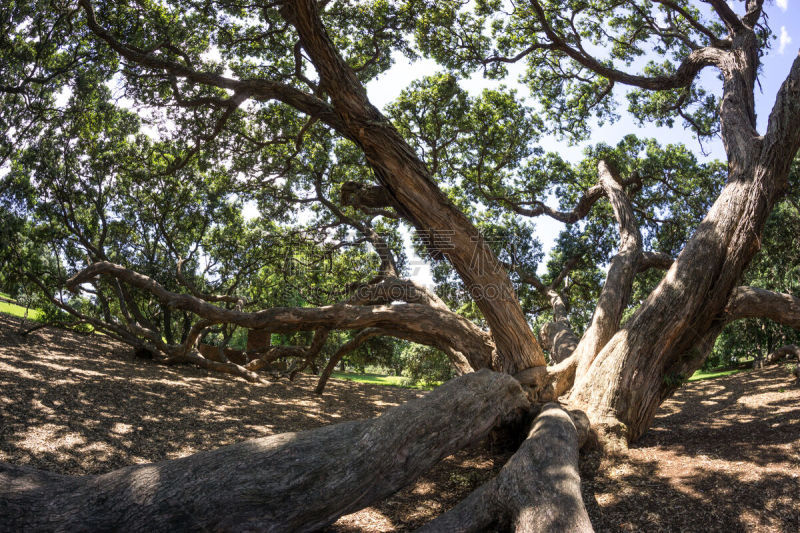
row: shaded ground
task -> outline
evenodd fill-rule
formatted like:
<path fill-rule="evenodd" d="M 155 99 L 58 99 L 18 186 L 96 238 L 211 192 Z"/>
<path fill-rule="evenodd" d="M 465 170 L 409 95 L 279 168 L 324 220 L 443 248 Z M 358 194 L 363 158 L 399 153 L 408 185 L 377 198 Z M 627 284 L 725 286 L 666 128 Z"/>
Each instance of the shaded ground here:
<path fill-rule="evenodd" d="M 313 393 L 314 378 L 301 376 L 294 382 L 254 384 L 190 366 L 168 367 L 133 357 L 131 349 L 99 335 L 87 336 L 53 328 L 39 330 L 22 339 L 14 335 L 20 320 L 0 314 L 0 461 L 25 464 L 67 474 L 101 473 L 125 465 L 180 457 L 202 450 L 275 433 L 305 429 L 356 418 L 374 417 L 387 408 L 419 395 L 422 391 L 369 385 L 331 379 L 322 398 Z"/>
<path fill-rule="evenodd" d="M 601 460 L 596 453 L 585 456 L 582 464 L 585 501 L 590 504 L 593 522 L 597 530 L 656 531 L 789 531 L 800 531 L 800 391 L 785 366 L 773 366 L 765 369 L 694 383 L 680 390 L 663 404 L 653 428 L 618 461 Z"/>
<path fill-rule="evenodd" d="M 422 391 L 331 380 L 323 398 L 312 393 L 312 377 L 301 377 L 294 383 L 252 384 L 191 367 L 169 368 L 133 358 L 128 348 L 97 336 L 85 336 L 48 328 L 21 338 L 12 333 L 19 321 L 0 314 L 0 461 L 17 462 L 68 474 L 97 473 L 128 464 L 173 458 L 253 437 L 375 415 L 389 407 L 420 395 Z M 690 384 L 665 403 L 652 430 L 624 455 L 611 459 L 596 453 L 585 454 L 582 461 L 584 496 L 597 531 L 799 531 L 800 515 L 796 499 L 800 492 L 800 392 L 783 366 Z M 413 529 L 446 509 L 495 473 L 511 453 L 491 444 L 478 450 L 466 450 L 445 460 L 415 484 L 376 506 L 342 518 L 330 531 L 399 531 Z"/>

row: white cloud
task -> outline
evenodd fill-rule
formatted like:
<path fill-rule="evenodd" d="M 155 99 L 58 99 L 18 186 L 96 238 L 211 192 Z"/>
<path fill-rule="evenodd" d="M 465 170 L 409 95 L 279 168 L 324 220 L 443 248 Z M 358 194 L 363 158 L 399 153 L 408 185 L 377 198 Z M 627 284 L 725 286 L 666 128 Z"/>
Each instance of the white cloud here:
<path fill-rule="evenodd" d="M 781 28 L 779 40 L 779 46 L 778 53 L 783 55 L 786 45 L 790 44 L 792 41 L 791 37 L 787 33 L 785 26 L 782 26 Z"/>
<path fill-rule="evenodd" d="M 787 9 L 788 0 L 776 0 L 776 3 L 779 8 L 783 11 L 786 11 Z"/>

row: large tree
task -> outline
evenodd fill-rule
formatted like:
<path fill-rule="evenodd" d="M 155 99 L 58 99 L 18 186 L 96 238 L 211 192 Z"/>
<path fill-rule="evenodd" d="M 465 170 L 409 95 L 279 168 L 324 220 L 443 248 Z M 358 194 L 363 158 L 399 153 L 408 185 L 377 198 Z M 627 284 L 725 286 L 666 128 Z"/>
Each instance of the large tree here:
<path fill-rule="evenodd" d="M 526 440 L 497 477 L 427 527 L 437 530 L 481 530 L 494 521 L 521 530 L 590 530 L 580 497 L 576 452 L 590 427 L 610 438 L 634 440 L 645 432 L 661 402 L 703 363 L 725 324 L 741 318 L 763 317 L 799 328 L 799 297 L 741 284 L 771 213 L 784 196 L 800 141 L 800 58 L 796 59 L 777 93 L 763 133 L 757 130 L 754 91 L 770 36 L 760 1 L 747 0 L 738 11 L 723 1 L 479 2 L 215 1 L 59 2 L 4 2 L 2 58 L 4 213 L 22 228 L 9 238 L 20 271 L 56 304 L 94 327 L 171 362 L 191 362 L 251 379 L 278 359 L 292 360 L 291 373 L 306 368 L 338 330 L 350 332 L 323 372 L 320 388 L 340 357 L 376 337 L 393 337 L 439 348 L 462 375 L 419 400 L 374 419 L 252 441 L 172 461 L 126 468 L 100 476 L 73 478 L 1 464 L 0 511 L 17 527 L 305 530 L 319 528 L 400 488 L 444 456 L 481 438 L 503 421 L 537 413 Z M 597 121 L 613 121 L 620 86 L 636 119 L 661 125 L 681 124 L 700 139 L 721 137 L 727 163 L 700 163 L 685 148 L 627 137 L 616 146 L 592 145 L 582 163 L 571 164 L 536 147 L 542 135 L 555 132 L 576 141 L 586 139 Z M 365 84 L 390 68 L 397 54 L 435 59 L 444 72 L 413 83 L 383 112 L 371 104 Z M 414 228 L 421 250 L 436 260 L 437 293 L 408 280 L 398 229 Z M 235 327 L 250 330 L 253 340 L 242 361 L 206 357 L 197 340 L 212 331 L 229 341 Z M 524 63 L 530 99 L 501 86 L 474 96 L 458 86 L 462 75 L 503 79 L 513 63 Z M 541 253 L 528 217 L 548 216 L 567 224 L 543 276 L 536 275 Z M 50 262 L 26 261 L 24 253 L 50 238 Z M 257 203 L 262 217 L 246 223 L 237 210 L 245 199 Z M 298 263 L 330 266 L 286 274 L 287 257 Z M 706 68 L 720 74 L 722 88 L 704 87 Z M 262 332 L 305 343 L 270 346 Z M 296 289 L 279 295 L 270 290 L 281 276 Z M 337 285 L 315 293 L 328 271 Z M 292 237 L 309 246 L 285 250 Z M 68 299 L 61 284 L 83 296 Z M 346 272 L 358 260 L 369 268 Z"/>

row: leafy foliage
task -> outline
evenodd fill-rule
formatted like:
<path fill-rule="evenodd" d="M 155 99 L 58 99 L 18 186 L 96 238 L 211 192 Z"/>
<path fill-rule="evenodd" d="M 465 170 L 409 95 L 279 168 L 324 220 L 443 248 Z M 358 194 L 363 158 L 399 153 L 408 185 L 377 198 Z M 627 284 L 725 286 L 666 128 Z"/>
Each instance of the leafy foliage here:
<path fill-rule="evenodd" d="M 143 327 L 125 341 L 174 344 L 185 339 L 194 321 L 188 312 L 174 312 L 145 292 L 101 278 L 77 296 L 63 292 L 65 280 L 95 261 L 110 261 L 147 276 L 175 293 L 217 295 L 221 306 L 248 308 L 323 306 L 342 301 L 357 287 L 384 275 L 409 275 L 408 235 L 413 225 L 395 203 L 367 208 L 343 201 L 347 189 L 373 187 L 377 179 L 363 148 L 323 119 L 331 92 L 276 3 L 256 9 L 237 2 L 154 1 L 108 2 L 26 0 L 2 3 L 0 47 L 0 288 L 15 295 L 27 291 L 53 320 L 62 318 L 61 307 L 116 334 L 125 324 Z M 705 91 L 700 78 L 680 79 L 685 60 L 705 45 L 724 46 L 726 28 L 707 8 L 688 1 L 527 2 L 377 1 L 321 2 L 320 18 L 339 53 L 361 84 L 379 78 L 399 57 L 435 59 L 442 71 L 410 83 L 384 111 L 387 119 L 424 164 L 431 178 L 482 234 L 494 254 L 509 271 L 524 313 L 537 326 L 552 318 L 550 301 L 529 282 L 534 273 L 547 285 L 557 278 L 577 334 L 588 324 L 619 237 L 610 204 L 602 199 L 574 220 L 566 216 L 597 183 L 597 164 L 602 158 L 616 168 L 632 201 L 646 250 L 676 257 L 724 185 L 728 167 L 720 162 L 701 163 L 687 147 L 628 136 L 614 146 L 598 141 L 587 147 L 581 162 L 571 162 L 538 146 L 544 135 L 556 134 L 573 142 L 585 141 L 596 126 L 616 121 L 626 100 L 628 113 L 641 123 L 685 127 L 702 140 L 718 133 L 718 97 Z M 762 252 L 746 274 L 748 283 L 796 294 L 798 219 L 795 170 L 789 196 L 770 218 Z M 451 374 L 438 351 L 378 336 L 346 356 L 353 364 L 375 363 L 438 380 Z M 797 338 L 776 325 L 753 322 L 726 329 L 709 364 Z M 482 327 L 487 325 L 468 289 L 449 262 L 433 262 L 434 291 L 455 311 Z M 550 211 L 567 222 L 546 259 L 536 233 L 535 218 Z M 513 64 L 525 66 L 520 80 L 530 95 L 497 83 L 479 93 L 465 89 L 467 77 L 482 75 L 493 81 L 507 81 Z M 663 275 L 651 270 L 636 277 L 628 315 L 647 297 Z M 208 330 L 206 340 L 244 346 L 245 331 Z M 311 331 L 275 339 L 283 343 L 310 343 Z M 769 27 L 757 23 L 756 36 L 764 44 L 769 42 Z M 349 331 L 330 337 L 340 344 L 353 338 Z M 430 249 L 416 241 L 415 253 L 427 258 Z M 333 354 L 332 340 L 321 354 Z"/>

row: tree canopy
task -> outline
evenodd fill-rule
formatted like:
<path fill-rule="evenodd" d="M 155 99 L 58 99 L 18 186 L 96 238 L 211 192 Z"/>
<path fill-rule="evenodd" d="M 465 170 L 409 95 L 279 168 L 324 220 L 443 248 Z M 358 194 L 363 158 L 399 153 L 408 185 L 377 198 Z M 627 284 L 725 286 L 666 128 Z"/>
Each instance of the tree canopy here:
<path fill-rule="evenodd" d="M 78 2 L 14 2 L 4 8 L 3 207 L 7 260 L 2 277 L 8 291 L 32 282 L 39 288 L 39 304 L 64 307 L 102 331 L 160 351 L 185 339 L 195 319 L 151 301 L 149 294 L 102 280 L 77 299 L 61 292 L 67 278 L 97 261 L 110 261 L 147 276 L 173 292 L 218 293 L 229 306 L 317 306 L 341 302 L 348 289 L 382 275 L 409 275 L 402 227 L 416 230 L 417 252 L 434 260 L 435 291 L 453 309 L 485 326 L 484 316 L 458 266 L 442 261 L 442 248 L 452 246 L 450 230 L 431 230 L 389 199 L 365 194 L 379 178 L 366 153 L 330 114 L 333 88 L 324 86 L 324 74 L 279 3 L 257 7 L 230 2 L 137 2 L 130 4 Z M 670 2 L 561 5 L 535 2 L 509 10 L 502 2 L 380 2 L 333 2 L 317 12 L 334 48 L 362 87 L 401 61 L 430 57 L 439 63 L 441 72 L 412 82 L 386 109 L 386 116 L 437 185 L 478 231 L 510 276 L 528 321 L 541 324 L 553 317 L 549 297 L 536 286 L 560 279 L 571 321 L 578 334 L 588 323 L 618 241 L 611 209 L 597 199 L 597 161 L 608 160 L 625 179 L 646 249 L 675 258 L 723 186 L 727 169 L 723 163 L 702 163 L 683 145 L 667 145 L 630 135 L 613 147 L 600 142 L 587 147 L 584 160 L 574 164 L 538 146 L 543 135 L 557 134 L 573 142 L 589 139 L 593 128 L 618 120 L 622 107 L 638 121 L 673 126 L 678 119 L 698 140 L 718 135 L 719 95 L 709 91 L 695 73 L 712 62 L 712 50 L 730 48 L 723 19 L 706 7 Z M 509 66 L 525 63 L 520 83 L 471 94 L 459 84 L 467 76 L 510 81 Z M 545 260 L 533 221 L 542 215 L 567 224 Z M 640 302 L 658 280 L 658 273 L 637 276 L 634 292 Z M 767 24 L 756 22 L 754 37 L 766 48 L 771 34 Z M 257 206 L 258 218 L 244 219 L 242 206 Z"/>
<path fill-rule="evenodd" d="M 647 429 L 660 403 L 701 366 L 751 345 L 767 351 L 796 340 L 800 320 L 797 279 L 798 151 L 800 144 L 800 57 L 782 74 L 765 123 L 756 121 L 757 88 L 773 35 L 761 1 L 646 1 L 349 1 L 27 0 L 3 3 L 0 55 L 0 211 L 3 266 L 0 279 L 7 290 L 33 286 L 44 304 L 167 363 L 191 363 L 257 381 L 267 368 L 290 376 L 323 363 L 318 392 L 341 357 L 382 345 L 385 354 L 400 352 L 395 340 L 417 343 L 402 354 L 419 367 L 419 357 L 446 358 L 455 374 L 469 374 L 429 401 L 445 403 L 496 382 L 491 414 L 465 400 L 482 424 L 458 443 L 477 439 L 526 400 L 538 406 L 557 399 L 585 413 L 593 426 L 635 441 Z M 580 416 L 546 408 L 519 453 L 537 454 L 556 427 L 566 450 L 576 447 Z M 435 62 L 436 73 L 414 78 L 383 110 L 373 105 L 369 88 L 401 61 Z M 492 500 L 524 531 L 527 492 L 514 493 L 515 476 L 537 463 L 515 459 L 487 491 L 521 498 Z M 617 142 L 604 142 L 603 131 L 624 121 L 683 129 L 687 144 L 669 143 L 630 133 Z M 443 524 L 469 522 L 478 531 L 491 510 L 474 510 L 465 502 Z M 535 222 L 546 218 L 565 225 L 546 255 Z M 415 253 L 431 261 L 434 287 L 426 287 L 410 274 Z M 586 146 L 578 162 L 545 147 L 552 137 Z M 720 142 L 724 162 L 697 156 L 695 144 Z M 573 497 L 571 506 L 575 528 L 587 526 Z M 423 410 L 413 405 L 388 417 L 418 417 Z M 331 442 L 348 441 L 350 429 L 330 430 Z M 337 514 L 326 507 L 326 516 L 308 515 L 315 528 Z M 246 345 L 240 354 L 223 350 L 234 338 Z M 557 458 L 570 468 L 578 459 L 566 451 Z M 758 320 L 758 326 L 730 328 L 740 319 Z M 431 420 L 431 431 L 458 431 Z M 358 427 L 370 436 L 381 420 Z M 391 494 L 392 485 L 369 494 Z M 484 90 L 468 89 L 478 79 Z"/>

